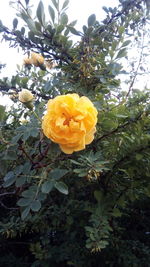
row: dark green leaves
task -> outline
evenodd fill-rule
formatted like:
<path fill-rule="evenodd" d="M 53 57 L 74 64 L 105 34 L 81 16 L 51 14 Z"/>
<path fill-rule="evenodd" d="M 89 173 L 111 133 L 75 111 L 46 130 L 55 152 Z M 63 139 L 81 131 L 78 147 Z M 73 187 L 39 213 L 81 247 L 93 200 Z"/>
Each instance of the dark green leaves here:
<path fill-rule="evenodd" d="M 72 34 L 79 36 L 81 36 L 81 33 L 74 28 L 75 27 L 68 26 L 68 28 Z"/>
<path fill-rule="evenodd" d="M 120 50 L 117 55 L 116 58 L 117 59 L 124 57 L 127 55 L 127 51 L 126 48 L 124 48 Z"/>
<path fill-rule="evenodd" d="M 61 182 L 56 182 L 55 184 L 55 188 L 60 192 L 66 195 L 68 194 L 68 188 L 66 184 L 60 181 Z"/>
<path fill-rule="evenodd" d="M 51 19 L 54 24 L 55 18 L 55 12 L 53 8 L 49 5 L 48 8 Z"/>
<path fill-rule="evenodd" d="M 51 179 L 58 180 L 63 177 L 67 172 L 68 174 L 68 170 L 64 169 L 55 169 L 51 171 L 49 175 L 51 175 L 49 176 L 53 178 Z"/>
<path fill-rule="evenodd" d="M 41 202 L 38 200 L 34 200 L 31 205 L 31 210 L 35 212 L 39 211 L 41 207 Z"/>
<path fill-rule="evenodd" d="M 30 207 L 26 207 L 22 212 L 21 215 L 21 219 L 24 220 L 28 215 L 30 211 Z"/>
<path fill-rule="evenodd" d="M 55 183 L 54 182 L 53 180 L 48 180 L 50 181 L 47 181 L 42 184 L 42 188 L 41 189 L 42 193 L 48 194 L 53 188 Z"/>
<path fill-rule="evenodd" d="M 95 14 L 93 14 L 89 16 L 88 21 L 88 27 L 89 27 L 93 26 L 96 21 L 96 17 Z"/>
<path fill-rule="evenodd" d="M 44 10 L 44 6 L 42 2 L 43 1 L 40 1 L 36 12 L 39 22 L 43 25 L 45 24 L 45 17 Z"/>
<path fill-rule="evenodd" d="M 18 19 L 15 18 L 13 21 L 13 28 L 16 29 L 18 24 Z"/>
<path fill-rule="evenodd" d="M 52 170 L 49 174 L 49 178 L 48 178 L 49 180 L 44 182 L 42 185 L 42 189 L 41 187 L 42 193 L 48 194 L 54 187 L 60 191 L 62 193 L 66 194 L 67 190 L 68 190 L 66 185 L 64 183 L 60 182 L 55 182 L 57 181 L 61 178 L 66 174 L 68 173 L 68 170 L 64 169 L 56 169 Z"/>
<path fill-rule="evenodd" d="M 124 47 L 128 46 L 131 42 L 131 40 L 125 40 L 127 41 L 123 42 L 122 47 Z"/>
<path fill-rule="evenodd" d="M 69 0 L 65 0 L 62 7 L 62 10 L 66 8 L 68 5 L 69 4 Z"/>
<path fill-rule="evenodd" d="M 3 121 L 3 120 L 5 116 L 5 107 L 1 105 L 0 106 L 0 122 Z"/>
<path fill-rule="evenodd" d="M 32 201 L 32 199 L 30 198 L 21 198 L 17 203 L 20 207 L 24 207 L 29 205 Z"/>
<path fill-rule="evenodd" d="M 16 179 L 16 177 L 13 171 L 11 171 L 7 173 L 4 178 L 4 182 L 3 187 L 5 187 L 3 188 L 8 187 L 14 183 Z"/>
<path fill-rule="evenodd" d="M 68 15 L 67 17 L 66 13 L 64 13 L 61 15 L 60 24 L 65 25 L 67 25 L 68 21 Z"/>
<path fill-rule="evenodd" d="M 57 0 L 51 0 L 53 4 L 56 9 L 57 11 L 58 9 L 58 4 Z"/>

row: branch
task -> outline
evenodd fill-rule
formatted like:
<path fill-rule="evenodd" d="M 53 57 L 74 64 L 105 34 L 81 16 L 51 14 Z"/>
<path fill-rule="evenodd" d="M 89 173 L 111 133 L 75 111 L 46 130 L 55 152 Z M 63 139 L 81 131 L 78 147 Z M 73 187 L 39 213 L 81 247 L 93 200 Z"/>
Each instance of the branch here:
<path fill-rule="evenodd" d="M 105 186 L 106 189 L 108 187 L 109 179 L 114 173 L 116 169 L 117 168 L 124 162 L 125 162 L 131 158 L 132 156 L 133 158 L 133 154 L 139 153 L 148 149 L 150 149 L 150 145 L 149 145 L 142 147 L 138 148 L 133 151 L 131 151 L 129 155 L 128 153 L 127 155 L 123 157 L 113 165 L 112 170 L 111 170 L 104 174 L 104 176 L 100 178 L 106 181 Z"/>
<path fill-rule="evenodd" d="M 125 99 L 126 101 L 132 89 L 135 82 L 135 80 L 138 74 L 139 67 L 140 67 L 143 56 L 144 42 L 145 32 L 144 28 L 146 27 L 143 27 L 143 29 L 142 34 L 143 32 L 142 38 L 142 42 L 140 55 L 138 64 L 134 75 L 131 83 L 129 87 L 128 91 L 126 95 Z"/>
<path fill-rule="evenodd" d="M 115 129 L 112 131 L 105 134 L 94 141 L 95 144 L 96 142 L 108 137 L 113 134 L 118 132 L 119 130 L 124 128 L 129 125 L 136 122 L 141 118 L 143 113 L 140 113 L 134 120 L 130 120 L 123 124 L 119 126 Z"/>
<path fill-rule="evenodd" d="M 0 205 L 4 208 L 10 210 L 18 210 L 20 208 L 10 208 L 5 205 L 2 201 L 0 201 Z"/>
<path fill-rule="evenodd" d="M 10 90 L 15 90 L 18 94 L 19 90 L 22 90 L 22 88 L 17 88 L 13 86 L 11 86 L 5 85 L 7 86 L 3 85 L 5 86 L 1 85 L 0 86 L 0 91 L 4 91 L 8 92 Z M 39 97 L 40 97 L 45 100 L 49 100 L 50 98 L 50 96 L 42 95 L 44 94 L 37 93 L 37 91 L 33 90 L 32 89 L 32 93 Z"/>
<path fill-rule="evenodd" d="M 33 166 L 35 164 L 31 157 L 30 156 L 25 150 L 20 143 L 18 149 L 22 151 L 25 156 L 29 159 Z"/>
<path fill-rule="evenodd" d="M 7 192 L 0 194 L 0 198 L 1 197 L 8 195 L 13 195 L 17 192 L 15 191 L 11 191 L 13 192 Z"/>

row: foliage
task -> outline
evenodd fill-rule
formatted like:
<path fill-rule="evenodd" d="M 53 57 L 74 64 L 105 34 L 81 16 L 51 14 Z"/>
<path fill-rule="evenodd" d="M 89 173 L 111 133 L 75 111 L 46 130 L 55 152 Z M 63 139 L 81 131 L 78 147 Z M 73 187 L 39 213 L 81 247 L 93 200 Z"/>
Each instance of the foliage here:
<path fill-rule="evenodd" d="M 120 0 L 119 7 L 114 9 L 105 7 L 106 17 L 104 21 L 99 22 L 94 14 L 89 17 L 81 32 L 75 28 L 76 21 L 70 22 L 66 12 L 70 1 L 66 0 L 61 6 L 58 0 L 52 0 L 48 8 L 49 16 L 47 20 L 42 1 L 38 5 L 35 18 L 31 12 L 30 0 L 24 0 L 25 4 L 21 1 L 15 1 L 11 4 L 17 9 L 17 17 L 13 21 L 12 29 L 8 29 L 1 21 L 0 28 L 2 38 L 14 47 L 21 47 L 25 53 L 35 52 L 41 54 L 44 59 L 44 65 L 33 66 L 26 64 L 22 67 L 18 66 L 17 73 L 11 78 L 5 77 L 0 80 L 1 92 L 12 99 L 13 104 L 9 110 L 0 104 L 0 184 L 1 190 L 0 197 L 1 213 L 0 231 L 1 261 L 0 266 L 21 266 L 23 261 L 25 266 L 148 266 L 149 260 L 150 245 L 147 237 L 149 233 L 149 206 L 150 188 L 149 184 L 150 174 L 150 93 L 148 89 L 140 90 L 133 87 L 143 58 L 143 33 L 149 20 L 149 1 L 141 0 Z M 94 104 L 99 112 L 97 130 L 94 140 L 85 150 L 68 155 L 61 152 L 58 145 L 52 142 L 44 136 L 41 127 L 41 120 L 45 110 L 47 101 L 58 95 L 75 92 L 81 96 L 86 95 Z M 128 51 L 131 46 L 132 38 L 135 33 L 142 43 L 141 53 L 136 71 L 129 76 L 128 70 L 123 68 L 123 60 L 128 59 Z M 18 94 L 23 88 L 29 90 L 34 96 L 34 108 L 30 110 L 18 100 Z M 123 91 L 120 73 L 128 76 L 128 91 Z M 21 20 L 25 22 L 25 26 L 20 28 Z M 78 37 L 79 41 L 75 43 L 74 36 Z M 50 62 L 50 68 L 47 67 Z"/>

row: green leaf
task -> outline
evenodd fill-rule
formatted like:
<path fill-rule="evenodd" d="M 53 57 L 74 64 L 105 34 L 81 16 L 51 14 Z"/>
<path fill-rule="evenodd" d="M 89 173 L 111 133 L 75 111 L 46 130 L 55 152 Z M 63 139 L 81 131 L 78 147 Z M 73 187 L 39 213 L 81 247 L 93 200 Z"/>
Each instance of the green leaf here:
<path fill-rule="evenodd" d="M 99 202 L 101 201 L 103 197 L 103 193 L 101 191 L 95 190 L 94 192 L 94 196 L 98 203 Z"/>
<path fill-rule="evenodd" d="M 16 177 L 14 176 L 12 177 L 8 180 L 5 182 L 4 181 L 3 187 L 6 188 L 13 184 L 16 180 Z"/>
<path fill-rule="evenodd" d="M 136 155 L 136 160 L 138 161 L 142 159 L 143 157 L 143 155 L 138 153 Z"/>
<path fill-rule="evenodd" d="M 118 30 L 119 34 L 122 35 L 124 33 L 125 29 L 125 27 L 124 26 L 120 26 Z"/>
<path fill-rule="evenodd" d="M 28 26 L 31 31 L 36 32 L 36 27 L 34 21 L 32 19 L 28 18 L 27 21 L 26 21 Z"/>
<path fill-rule="evenodd" d="M 43 1 L 40 1 L 38 6 L 37 9 L 36 14 L 39 21 L 42 25 L 43 25 L 45 21 L 44 6 L 42 2 Z"/>
<path fill-rule="evenodd" d="M 5 181 L 6 181 L 13 177 L 14 176 L 14 172 L 12 171 L 10 171 L 5 175 L 4 180 Z"/>
<path fill-rule="evenodd" d="M 122 45 L 122 47 L 124 47 L 128 46 L 131 42 L 131 40 L 126 40 Z"/>
<path fill-rule="evenodd" d="M 26 176 L 21 176 L 17 178 L 16 183 L 16 187 L 20 187 L 26 183 Z"/>
<path fill-rule="evenodd" d="M 67 172 L 68 174 L 68 170 L 66 169 L 61 169 L 55 168 L 57 169 L 54 169 L 51 171 L 49 175 L 51 175 L 49 176 L 53 178 L 52 179 L 58 180 L 63 177 Z"/>
<path fill-rule="evenodd" d="M 4 182 L 3 186 L 4 188 L 8 187 L 14 183 L 16 179 L 16 177 L 13 171 L 11 171 L 7 173 L 4 178 Z"/>
<path fill-rule="evenodd" d="M 3 120 L 5 116 L 5 107 L 1 105 L 0 106 L 0 121 L 4 121 Z"/>
<path fill-rule="evenodd" d="M 42 193 L 48 194 L 53 188 L 54 186 L 54 181 L 48 181 L 44 182 L 41 189 Z"/>
<path fill-rule="evenodd" d="M 53 23 L 54 23 L 55 19 L 55 12 L 53 8 L 49 5 L 48 8 L 49 13 Z"/>
<path fill-rule="evenodd" d="M 68 21 L 68 15 L 67 17 L 66 13 L 64 13 L 61 15 L 60 24 L 65 25 L 67 25 Z"/>
<path fill-rule="evenodd" d="M 57 32 L 56 30 L 57 34 L 61 33 L 64 29 L 64 25 L 60 24 L 62 25 L 59 25 L 57 28 Z"/>
<path fill-rule="evenodd" d="M 16 29 L 18 24 L 18 19 L 16 17 L 13 21 L 13 28 Z"/>
<path fill-rule="evenodd" d="M 30 162 L 26 162 L 23 166 L 22 171 L 23 174 L 28 174 L 30 171 L 31 167 L 31 163 Z"/>
<path fill-rule="evenodd" d="M 30 0 L 25 0 L 26 4 L 27 5 L 28 5 Z"/>
<path fill-rule="evenodd" d="M 23 198 L 19 199 L 19 201 L 17 203 L 17 205 L 22 207 L 27 206 L 29 206 L 30 205 L 32 201 L 31 198 Z"/>
<path fill-rule="evenodd" d="M 68 189 L 67 185 L 63 182 L 59 181 L 61 182 L 56 182 L 55 184 L 55 188 L 60 192 L 66 195 L 68 194 Z"/>
<path fill-rule="evenodd" d="M 41 207 L 41 202 L 38 200 L 34 200 L 31 205 L 31 210 L 37 212 L 35 211 L 39 211 Z"/>
<path fill-rule="evenodd" d="M 68 5 L 69 4 L 69 0 L 65 0 L 62 7 L 62 10 L 66 8 Z"/>
<path fill-rule="evenodd" d="M 69 29 L 72 34 L 79 36 L 81 36 L 81 33 L 78 31 L 73 27 L 68 26 Z"/>
<path fill-rule="evenodd" d="M 109 11 L 107 7 L 105 6 L 103 6 L 102 9 L 107 13 L 109 13 Z"/>
<path fill-rule="evenodd" d="M 83 32 L 86 34 L 87 33 L 87 29 L 88 29 L 86 25 L 82 25 L 84 26 L 81 28 L 83 28 Z"/>
<path fill-rule="evenodd" d="M 23 26 L 21 29 L 21 34 L 24 35 L 25 33 L 25 28 Z"/>
<path fill-rule="evenodd" d="M 96 21 L 96 17 L 95 14 L 93 14 L 89 16 L 88 21 L 88 27 L 93 26 Z"/>
<path fill-rule="evenodd" d="M 78 20 L 76 20 L 72 21 L 70 24 L 69 22 L 69 26 L 73 26 L 72 27 L 76 25 L 77 21 Z"/>
<path fill-rule="evenodd" d="M 59 9 L 58 2 L 56 0 L 52 0 L 52 2 L 56 9 L 57 11 Z"/>
<path fill-rule="evenodd" d="M 116 57 L 116 59 L 121 58 L 126 56 L 127 54 L 126 48 L 122 48 L 124 49 L 121 49 L 118 53 Z"/>
<path fill-rule="evenodd" d="M 35 26 L 37 31 L 41 32 L 41 24 L 39 22 L 35 21 Z"/>
<path fill-rule="evenodd" d="M 121 217 L 122 214 L 118 208 L 114 208 L 112 215 L 115 217 Z"/>
<path fill-rule="evenodd" d="M 21 195 L 26 198 L 28 198 L 33 199 L 35 194 L 35 192 L 33 190 L 29 189 L 24 191 L 23 191 Z"/>
<path fill-rule="evenodd" d="M 24 220 L 28 215 L 30 211 L 30 207 L 26 207 L 28 208 L 25 208 L 21 214 L 21 219 Z"/>

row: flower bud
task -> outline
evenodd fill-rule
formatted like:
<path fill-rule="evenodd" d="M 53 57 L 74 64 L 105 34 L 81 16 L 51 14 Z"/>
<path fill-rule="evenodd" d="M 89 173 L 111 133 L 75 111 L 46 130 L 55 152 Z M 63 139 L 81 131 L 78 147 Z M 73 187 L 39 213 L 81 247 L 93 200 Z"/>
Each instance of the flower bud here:
<path fill-rule="evenodd" d="M 42 55 L 32 52 L 31 55 L 31 61 L 34 66 L 39 67 L 44 64 L 44 57 Z"/>
<path fill-rule="evenodd" d="M 23 103 L 29 102 L 33 100 L 33 95 L 30 91 L 26 89 L 22 89 L 21 93 L 20 91 L 19 94 L 19 101 Z"/>
<path fill-rule="evenodd" d="M 33 109 L 33 104 L 32 103 L 33 99 L 33 95 L 29 90 L 25 89 L 24 89 L 20 92 L 19 93 L 19 101 L 23 103 L 25 106 L 31 110 Z"/>
<path fill-rule="evenodd" d="M 24 58 L 23 63 L 25 66 L 31 65 L 32 64 L 31 59 L 27 57 L 28 58 Z"/>

